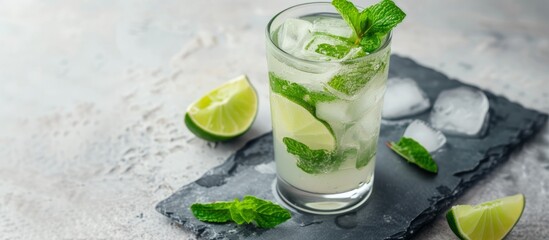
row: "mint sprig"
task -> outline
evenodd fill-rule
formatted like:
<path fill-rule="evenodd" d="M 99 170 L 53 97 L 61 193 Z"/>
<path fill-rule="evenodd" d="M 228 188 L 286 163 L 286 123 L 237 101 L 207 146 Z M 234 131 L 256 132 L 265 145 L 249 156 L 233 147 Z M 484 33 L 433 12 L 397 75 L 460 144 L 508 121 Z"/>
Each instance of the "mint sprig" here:
<path fill-rule="evenodd" d="M 384 0 L 367 8 L 360 12 L 353 3 L 347 0 L 333 0 L 332 4 L 342 16 L 342 17 L 353 30 L 355 39 L 355 44 L 360 45 L 365 52 L 372 52 L 379 48 L 382 42 L 382 39 L 398 24 L 405 18 L 406 14 L 391 0 Z"/>
<path fill-rule="evenodd" d="M 388 142 L 387 146 L 405 159 L 409 162 L 414 164 L 427 171 L 434 173 L 438 173 L 438 167 L 436 163 L 432 158 L 429 152 L 420 144 L 416 141 L 411 138 L 402 137 L 397 143 L 392 142 Z"/>
<path fill-rule="evenodd" d="M 272 228 L 282 223 L 291 218 L 290 212 L 275 203 L 252 196 L 245 196 L 242 201 L 235 199 L 231 202 L 198 203 L 191 204 L 191 210 L 194 216 L 201 221 L 218 223 L 222 223 L 232 221 L 238 224 L 246 224 L 254 223 L 261 228 Z"/>

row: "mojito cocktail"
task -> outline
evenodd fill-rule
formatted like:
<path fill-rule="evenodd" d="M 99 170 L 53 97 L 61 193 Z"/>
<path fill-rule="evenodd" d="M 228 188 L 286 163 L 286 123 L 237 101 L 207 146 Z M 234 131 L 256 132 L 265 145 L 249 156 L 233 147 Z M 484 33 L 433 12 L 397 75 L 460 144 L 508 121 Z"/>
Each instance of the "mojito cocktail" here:
<path fill-rule="evenodd" d="M 330 3 L 311 3 L 296 6 L 281 12 L 272 19 L 267 28 L 267 55 L 270 85 L 270 96 L 276 165 L 277 169 L 277 190 L 281 198 L 290 205 L 300 210 L 320 214 L 332 214 L 350 210 L 358 206 L 367 199 L 372 190 L 382 106 L 389 65 L 391 35 L 389 31 L 373 40 L 378 45 L 374 48 L 362 45 L 356 31 L 343 18 Z"/>

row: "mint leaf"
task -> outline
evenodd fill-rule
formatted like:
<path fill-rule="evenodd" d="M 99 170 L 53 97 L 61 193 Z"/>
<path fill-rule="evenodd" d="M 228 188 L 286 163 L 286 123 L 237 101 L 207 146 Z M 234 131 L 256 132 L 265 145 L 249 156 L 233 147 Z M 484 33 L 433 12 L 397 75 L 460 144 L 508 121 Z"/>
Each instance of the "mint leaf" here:
<path fill-rule="evenodd" d="M 282 223 L 291 218 L 291 215 L 289 211 L 272 202 L 260 199 L 253 196 L 245 196 L 243 200 L 244 208 L 249 216 L 256 222 L 259 227 L 264 228 L 272 228 L 281 223 Z"/>
<path fill-rule="evenodd" d="M 198 219 L 202 221 L 211 222 L 216 222 L 220 223 L 230 221 L 232 218 L 230 209 L 233 203 L 230 202 L 215 202 L 217 203 L 202 204 L 196 203 L 191 206 L 191 210 L 194 216 Z"/>
<path fill-rule="evenodd" d="M 402 22 L 406 15 L 392 0 L 382 0 L 382 1 L 367 8 L 361 12 L 360 17 L 364 29 L 363 37 L 360 42 L 360 45 L 365 52 L 373 52 L 381 46 L 382 40 L 395 26 Z"/>
<path fill-rule="evenodd" d="M 282 79 L 272 72 L 269 71 L 270 87 L 273 92 L 281 95 L 304 108 L 308 111 L 314 116 L 316 116 L 316 104 L 319 102 L 327 102 L 332 101 L 337 99 L 336 96 L 328 92 L 322 92 L 312 91 L 301 85 Z M 326 121 L 316 118 L 326 126 L 329 131 L 333 134 L 333 131 L 330 125 Z"/>
<path fill-rule="evenodd" d="M 288 137 L 284 137 L 283 142 L 286 146 L 287 152 L 296 156 L 297 158 L 297 166 L 306 173 L 313 174 L 325 173 L 333 171 L 338 169 L 341 164 L 343 160 L 345 160 L 344 156 L 338 156 L 334 152 L 322 149 L 315 150 L 311 149 L 306 145 L 294 139 Z"/>
<path fill-rule="evenodd" d="M 377 59 L 373 59 L 369 61 L 360 61 L 348 63 L 344 65 L 342 72 L 337 74 L 329 81 L 328 80 L 328 85 L 337 90 L 349 96 L 353 96 L 366 86 L 367 83 L 373 78 L 379 74 L 385 74 L 388 61 L 389 55 L 388 52 L 386 55 Z"/>
<path fill-rule="evenodd" d="M 261 228 L 272 228 L 281 223 L 282 223 L 291 218 L 290 212 L 276 204 L 269 201 L 257 198 L 253 196 L 245 196 L 241 202 L 237 199 L 231 202 L 198 203 L 192 204 L 191 209 L 194 216 L 201 221 L 220 223 L 232 221 L 238 224 L 250 223 L 254 223 Z"/>
<path fill-rule="evenodd" d="M 360 17 L 365 23 L 366 32 L 370 34 L 383 35 L 387 34 L 388 32 L 401 22 L 402 22 L 406 15 L 392 0 L 382 0 L 382 1 L 367 8 L 362 12 Z"/>
<path fill-rule="evenodd" d="M 420 144 L 411 138 L 402 137 L 397 143 L 391 142 L 387 143 L 388 147 L 394 151 L 405 159 L 409 162 L 415 164 L 421 168 L 433 173 L 438 173 L 438 167 L 427 150 Z"/>
<path fill-rule="evenodd" d="M 373 52 L 380 47 L 382 40 L 377 34 L 374 34 L 370 35 L 369 33 L 368 37 L 363 38 L 360 43 L 360 45 L 363 51 L 366 52 Z"/>
<path fill-rule="evenodd" d="M 330 57 L 327 61 L 335 59 L 340 59 L 346 56 L 349 51 L 354 47 L 352 42 L 347 38 L 333 35 L 328 33 L 316 32 L 318 33 L 313 33 L 313 37 L 310 40 L 305 47 L 306 50 L 310 50 L 314 51 L 319 54 Z"/>
<path fill-rule="evenodd" d="M 357 38 L 355 44 L 360 45 L 365 52 L 372 52 L 379 48 L 383 39 L 391 30 L 393 28 L 405 18 L 406 14 L 391 0 L 384 0 L 365 9 L 360 13 L 353 3 L 347 0 L 333 0 L 332 4 L 342 16 L 342 17 L 353 30 Z"/>
<path fill-rule="evenodd" d="M 354 5 L 354 4 L 346 0 L 332 0 L 332 4 L 341 15 L 342 17 L 353 30 L 358 42 L 362 37 L 363 32 L 364 34 L 364 29 L 361 22 L 360 14 L 358 10 Z"/>
<path fill-rule="evenodd" d="M 240 225 L 245 223 L 249 223 L 252 222 L 248 219 L 244 218 L 240 208 L 239 207 L 240 203 L 238 199 L 235 199 L 230 208 L 230 210 L 231 220 Z"/>
<path fill-rule="evenodd" d="M 332 57 L 339 59 L 343 58 L 349 51 L 351 49 L 349 46 L 341 45 L 333 45 L 325 43 L 323 43 L 318 45 L 317 49 L 314 51 L 320 54 Z"/>
<path fill-rule="evenodd" d="M 269 75 L 270 82 L 270 86 L 272 91 L 281 95 L 298 104 L 306 109 L 314 116 L 315 114 L 315 105 L 319 102 L 327 102 L 332 101 L 337 99 L 336 95 L 326 92 L 320 92 L 312 91 L 301 85 L 283 79 L 272 72 L 270 72 Z"/>

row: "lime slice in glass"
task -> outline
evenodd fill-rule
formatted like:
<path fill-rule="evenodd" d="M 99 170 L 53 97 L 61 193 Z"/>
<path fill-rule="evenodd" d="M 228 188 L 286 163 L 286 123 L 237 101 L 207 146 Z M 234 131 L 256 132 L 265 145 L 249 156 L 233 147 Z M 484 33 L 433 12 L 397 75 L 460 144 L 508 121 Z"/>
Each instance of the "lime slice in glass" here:
<path fill-rule="evenodd" d="M 246 76 L 242 75 L 218 87 L 190 105 L 185 116 L 185 123 L 191 132 L 203 139 L 210 141 L 226 141 L 237 137 L 243 134 L 250 128 L 256 117 L 258 106 L 257 93 L 250 83 Z"/>
<path fill-rule="evenodd" d="M 335 139 L 333 135 L 323 122 L 313 116 L 309 111 L 298 104 L 276 93 L 271 93 L 271 109 L 274 135 L 278 140 L 282 141 L 282 138 L 287 137 L 294 139 L 306 145 L 312 149 L 324 149 L 330 151 L 335 150 Z"/>
<path fill-rule="evenodd" d="M 498 199 L 473 206 L 469 205 L 460 205 L 454 206 L 447 212 L 446 217 L 449 225 L 452 230 L 460 239 L 475 240 L 479 239 L 486 240 L 496 240 L 503 239 L 512 229 L 521 217 L 525 204 L 525 197 L 521 194 L 515 195 Z"/>

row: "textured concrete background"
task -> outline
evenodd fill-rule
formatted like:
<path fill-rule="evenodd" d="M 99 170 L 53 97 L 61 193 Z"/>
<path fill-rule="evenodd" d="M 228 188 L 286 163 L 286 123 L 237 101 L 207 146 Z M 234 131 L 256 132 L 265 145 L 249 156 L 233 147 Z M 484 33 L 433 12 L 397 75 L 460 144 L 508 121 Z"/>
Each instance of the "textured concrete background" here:
<path fill-rule="evenodd" d="M 0 239 L 191 239 L 191 236 L 154 211 L 154 205 L 179 187 L 196 179 L 209 169 L 219 164 L 247 140 L 270 130 L 264 38 L 264 27 L 272 15 L 284 8 L 302 1 L 257 1 L 247 0 L 225 1 L 138 0 L 132 1 L 0 0 L 0 182 Z M 514 1 L 510 0 L 447 0 L 418 0 L 414 1 L 397 1 L 409 15 L 393 36 L 393 52 L 416 60 L 454 77 L 505 96 L 528 107 L 549 113 L 549 80 L 547 76 L 549 61 L 549 3 L 545 0 Z M 527 196 L 526 212 L 508 239 L 543 239 L 549 237 L 549 204 L 549 128 L 545 127 L 536 139 L 514 153 L 510 160 L 461 197 L 457 203 L 476 203 L 520 192 Z M 214 86 L 242 73 L 247 73 L 260 94 L 260 112 L 252 130 L 238 141 L 222 144 L 211 144 L 195 138 L 182 124 L 184 108 Z M 418 235 L 417 239 L 455 239 L 441 216 Z M 367 1 L 359 0 L 358 4 L 367 5 Z"/>

